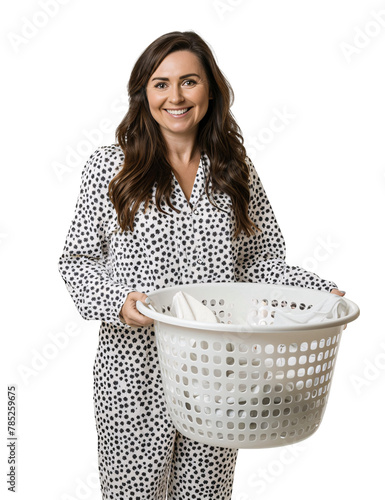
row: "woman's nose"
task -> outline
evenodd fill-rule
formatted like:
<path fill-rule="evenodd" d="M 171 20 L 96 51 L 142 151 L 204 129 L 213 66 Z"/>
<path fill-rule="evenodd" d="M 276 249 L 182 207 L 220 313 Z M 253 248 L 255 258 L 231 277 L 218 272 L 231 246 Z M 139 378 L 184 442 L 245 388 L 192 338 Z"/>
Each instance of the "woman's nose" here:
<path fill-rule="evenodd" d="M 184 99 L 183 92 L 182 94 L 182 90 L 178 85 L 176 86 L 171 88 L 170 94 L 169 97 L 169 101 L 173 103 L 177 103 L 183 101 Z"/>

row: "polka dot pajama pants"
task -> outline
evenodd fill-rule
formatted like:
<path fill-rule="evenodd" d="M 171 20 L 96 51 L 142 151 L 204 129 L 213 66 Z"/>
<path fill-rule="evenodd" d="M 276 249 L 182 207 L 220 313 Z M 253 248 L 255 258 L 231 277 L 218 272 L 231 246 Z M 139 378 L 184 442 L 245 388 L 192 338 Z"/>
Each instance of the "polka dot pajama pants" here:
<path fill-rule="evenodd" d="M 207 499 L 230 500 L 238 450 L 204 445 L 182 436 L 173 426 L 166 407 L 158 363 L 154 332 L 151 328 L 141 328 L 131 329 L 102 323 L 99 335 L 99 343 L 94 365 L 94 404 L 98 443 L 99 472 L 103 500 L 202 500 Z"/>

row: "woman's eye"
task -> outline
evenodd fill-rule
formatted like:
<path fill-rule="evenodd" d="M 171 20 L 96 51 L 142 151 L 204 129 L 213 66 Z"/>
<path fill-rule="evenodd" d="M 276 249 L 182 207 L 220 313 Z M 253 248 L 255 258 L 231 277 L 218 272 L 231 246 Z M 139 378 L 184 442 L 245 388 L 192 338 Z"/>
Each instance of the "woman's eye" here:
<path fill-rule="evenodd" d="M 156 83 L 155 88 L 159 88 L 163 89 L 163 87 L 159 87 L 160 85 L 164 85 L 166 84 L 162 82 L 157 84 Z"/>
<path fill-rule="evenodd" d="M 190 84 L 189 86 L 191 86 L 197 83 L 196 82 L 195 80 L 185 80 L 184 83 L 186 83 L 186 82 Z"/>

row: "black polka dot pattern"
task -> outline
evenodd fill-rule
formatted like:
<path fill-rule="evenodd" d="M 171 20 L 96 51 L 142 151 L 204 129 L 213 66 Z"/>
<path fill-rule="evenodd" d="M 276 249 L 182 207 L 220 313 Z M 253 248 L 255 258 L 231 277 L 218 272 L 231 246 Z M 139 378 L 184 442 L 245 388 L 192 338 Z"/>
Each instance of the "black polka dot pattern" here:
<path fill-rule="evenodd" d="M 119 312 L 129 292 L 135 290 L 146 293 L 168 286 L 193 283 L 245 281 L 289 284 L 331 291 L 336 285 L 302 269 L 285 263 L 285 242 L 258 176 L 249 158 L 251 199 L 249 214 L 263 231 L 250 238 L 243 235 L 232 241 L 235 223 L 229 198 L 222 193 L 215 193 L 215 202 L 223 211 L 211 205 L 205 193 L 204 186 L 210 163 L 208 156 L 203 153 L 190 200 L 186 199 L 174 176 L 171 202 L 181 211 L 178 215 L 163 202 L 162 206 L 169 216 L 156 210 L 154 199 L 145 213 L 143 204 L 136 215 L 134 232 L 120 232 L 115 211 L 108 197 L 108 184 L 123 163 L 124 155 L 118 145 L 99 147 L 89 158 L 83 171 L 80 193 L 59 266 L 60 273 L 75 304 L 83 318 L 101 321 L 98 346 L 93 369 L 95 418 L 98 440 L 99 471 L 103 500 L 165 500 L 206 499 L 230 500 L 237 454 L 237 450 L 204 445 L 186 438 L 176 431 L 167 412 L 162 387 L 153 327 L 130 327 L 119 321 Z"/>

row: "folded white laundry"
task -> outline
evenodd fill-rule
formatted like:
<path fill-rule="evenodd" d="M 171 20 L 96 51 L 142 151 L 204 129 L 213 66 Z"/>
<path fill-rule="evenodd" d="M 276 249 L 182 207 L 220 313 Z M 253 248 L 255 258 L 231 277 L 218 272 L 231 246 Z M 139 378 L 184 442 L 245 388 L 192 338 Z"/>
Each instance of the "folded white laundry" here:
<path fill-rule="evenodd" d="M 335 294 L 331 294 L 322 301 L 315 304 L 309 309 L 301 310 L 298 308 L 292 310 L 290 309 L 275 309 L 273 325 L 276 326 L 287 326 L 293 324 L 306 324 L 322 322 L 326 320 L 340 318 L 346 316 L 348 312 L 348 306 L 345 300 L 341 297 Z"/>
<path fill-rule="evenodd" d="M 179 291 L 173 297 L 172 303 L 170 311 L 172 315 L 178 318 L 182 319 L 193 320 L 203 322 L 219 322 L 218 318 L 214 314 L 211 310 L 189 294 Z"/>

